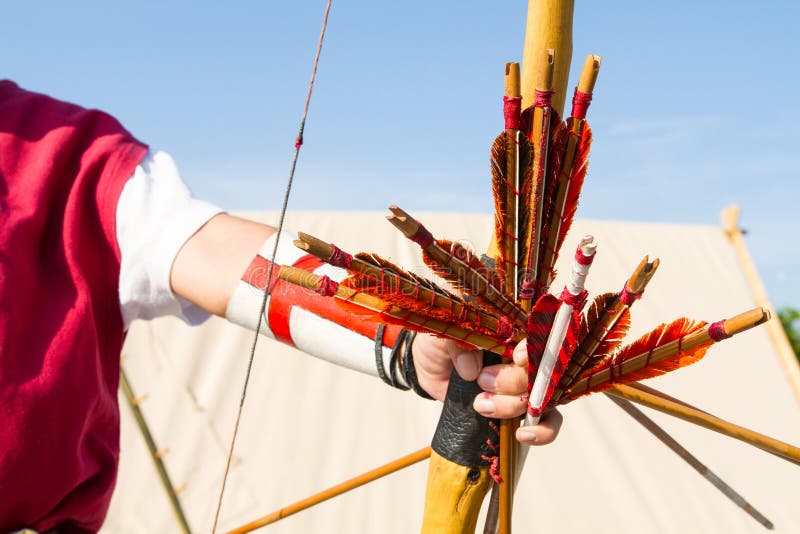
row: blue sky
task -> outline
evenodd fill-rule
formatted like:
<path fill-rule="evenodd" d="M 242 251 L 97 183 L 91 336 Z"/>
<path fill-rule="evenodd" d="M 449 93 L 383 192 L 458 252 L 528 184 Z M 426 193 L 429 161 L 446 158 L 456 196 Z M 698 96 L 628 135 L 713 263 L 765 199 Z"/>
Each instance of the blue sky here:
<path fill-rule="evenodd" d="M 589 116 L 596 138 L 579 217 L 695 224 L 718 224 L 720 209 L 732 203 L 741 203 L 748 244 L 775 304 L 800 306 L 800 259 L 792 233 L 798 226 L 796 144 L 800 142 L 796 26 L 800 13 L 797 3 L 728 1 L 666 3 L 622 1 L 607 3 L 577 2 L 574 30 L 574 71 L 589 52 L 605 58 Z M 195 194 L 232 209 L 274 209 L 280 205 L 325 0 L 285 2 L 248 1 L 214 2 L 191 1 L 114 3 L 96 1 L 40 2 L 14 0 L 3 2 L 3 40 L 0 75 L 26 87 L 113 113 L 139 138 L 174 155 Z M 526 2 L 377 2 L 335 0 L 290 207 L 296 209 L 345 209 L 382 210 L 391 202 L 415 210 L 488 212 L 491 208 L 487 160 L 489 143 L 502 127 L 500 103 L 504 62 L 521 59 Z"/>

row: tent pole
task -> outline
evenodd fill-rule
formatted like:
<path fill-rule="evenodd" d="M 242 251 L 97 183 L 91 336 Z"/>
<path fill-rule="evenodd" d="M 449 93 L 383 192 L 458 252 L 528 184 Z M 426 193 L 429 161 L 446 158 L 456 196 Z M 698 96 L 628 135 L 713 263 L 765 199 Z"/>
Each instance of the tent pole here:
<path fill-rule="evenodd" d="M 137 399 L 123 366 L 120 364 L 120 382 L 121 388 L 136 421 L 138 427 L 146 443 L 147 448 L 154 463 L 161 482 L 167 494 L 173 512 L 182 532 L 186 534 L 192 533 L 178 498 L 177 492 L 170 479 L 162 458 L 163 454 L 158 449 L 148 425 L 139 406 L 141 399 Z"/>
<path fill-rule="evenodd" d="M 769 310 L 773 313 L 773 317 L 777 317 L 776 313 L 750 255 L 743 238 L 744 233 L 738 225 L 740 210 L 739 205 L 732 205 L 722 211 L 721 216 L 723 227 L 735 251 L 747 282 L 750 287 L 756 304 Z M 796 401 L 800 404 L 800 365 L 786 334 L 778 318 L 767 322 L 765 326 L 795 396 Z"/>

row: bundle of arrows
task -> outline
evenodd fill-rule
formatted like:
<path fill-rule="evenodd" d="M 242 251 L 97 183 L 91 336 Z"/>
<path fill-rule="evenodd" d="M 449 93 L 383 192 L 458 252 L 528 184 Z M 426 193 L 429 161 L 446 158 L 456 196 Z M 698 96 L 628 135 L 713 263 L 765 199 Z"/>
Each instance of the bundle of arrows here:
<path fill-rule="evenodd" d="M 373 253 L 351 254 L 303 232 L 294 244 L 332 265 L 346 269 L 351 276 L 340 282 L 288 267 L 281 268 L 281 278 L 334 298 L 356 313 L 378 314 L 383 321 L 448 338 L 510 358 L 515 344 L 526 338 L 529 358 L 529 418 L 537 419 L 547 406 L 566 403 L 587 394 L 607 389 L 613 384 L 644 380 L 687 365 L 701 359 L 710 345 L 768 320 L 768 312 L 759 308 L 713 324 L 682 318 L 659 326 L 632 343 L 622 345 L 630 325 L 631 306 L 640 298 L 660 263 L 645 257 L 619 291 L 597 295 L 584 312 L 587 295 L 584 284 L 597 249 L 592 236 L 583 236 L 577 248 L 567 282 L 559 294 L 549 292 L 556 261 L 571 225 L 586 172 L 592 135 L 586 116 L 600 62 L 598 56 L 589 56 L 574 95 L 571 116 L 564 122 L 550 106 L 553 50 L 545 52 L 533 107 L 520 110 L 519 66 L 513 62 L 506 66 L 505 129 L 491 145 L 491 166 L 498 254 L 495 259 L 480 258 L 460 243 L 434 237 L 423 224 L 398 207 L 392 206 L 387 220 L 421 248 L 424 263 L 451 287 L 446 287 L 408 271 Z"/>
<path fill-rule="evenodd" d="M 505 128 L 491 145 L 490 166 L 495 208 L 494 250 L 481 258 L 460 243 L 434 237 L 418 220 L 394 205 L 387 220 L 421 248 L 425 264 L 437 275 L 440 283 L 410 272 L 377 255 L 363 252 L 353 255 L 303 232 L 294 244 L 330 264 L 347 270 L 350 276 L 339 282 L 288 267 L 280 268 L 280 277 L 335 299 L 354 313 L 377 315 L 381 321 L 440 336 L 510 358 L 516 345 L 526 339 L 528 356 L 528 423 L 535 423 L 548 407 L 567 403 L 585 395 L 667 373 L 701 359 L 711 345 L 767 321 L 769 313 L 760 307 L 714 323 L 680 318 L 657 327 L 633 342 L 624 343 L 631 321 L 631 309 L 657 270 L 660 261 L 644 258 L 617 292 L 602 293 L 588 302 L 584 283 L 598 250 L 592 235 L 579 238 L 566 284 L 553 289 L 556 260 L 569 234 L 587 169 L 593 134 L 586 117 L 600 65 L 600 57 L 588 55 L 573 97 L 571 115 L 563 121 L 552 105 L 554 50 L 543 50 L 537 65 L 533 104 L 521 110 L 519 64 L 506 64 L 503 110 Z M 500 433 L 500 450 L 514 458 L 511 436 L 518 421 L 504 421 Z M 514 478 L 513 466 L 505 461 L 495 478 Z"/>

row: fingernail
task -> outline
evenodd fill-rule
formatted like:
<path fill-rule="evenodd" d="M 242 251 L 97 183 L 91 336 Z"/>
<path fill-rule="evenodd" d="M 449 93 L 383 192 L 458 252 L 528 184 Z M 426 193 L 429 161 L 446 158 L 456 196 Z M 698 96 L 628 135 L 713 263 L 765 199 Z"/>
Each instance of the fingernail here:
<path fill-rule="evenodd" d="M 481 388 L 485 390 L 494 391 L 496 387 L 496 377 L 489 373 L 481 373 L 477 380 L 478 384 Z"/>
<path fill-rule="evenodd" d="M 520 442 L 527 443 L 532 443 L 536 442 L 537 438 L 536 434 L 531 429 L 524 427 L 520 427 L 516 433 L 517 438 Z"/>
<path fill-rule="evenodd" d="M 487 415 L 492 415 L 495 411 L 495 406 L 492 400 L 485 399 L 478 399 L 475 403 L 474 407 L 476 411 L 482 414 Z"/>
<path fill-rule="evenodd" d="M 458 372 L 461 377 L 467 380 L 474 379 L 478 372 L 477 362 L 473 354 L 469 352 L 465 352 L 458 355 L 455 360 L 455 364 Z"/>

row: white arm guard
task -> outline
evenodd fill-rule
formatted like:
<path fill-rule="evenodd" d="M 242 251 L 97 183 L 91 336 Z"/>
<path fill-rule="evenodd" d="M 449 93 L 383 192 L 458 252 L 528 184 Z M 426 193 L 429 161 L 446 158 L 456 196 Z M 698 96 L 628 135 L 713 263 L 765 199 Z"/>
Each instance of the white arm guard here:
<path fill-rule="evenodd" d="M 401 345 L 407 333 L 397 326 L 385 326 L 373 320 L 345 311 L 332 299 L 277 279 L 280 265 L 289 265 L 340 281 L 348 275 L 345 270 L 330 266 L 294 247 L 292 243 L 293 236 L 282 232 L 272 274 L 271 289 L 260 332 L 318 358 L 374 376 L 380 376 L 386 383 L 402 389 L 409 389 L 408 381 L 402 372 L 398 372 L 401 358 L 397 350 L 391 348 Z M 256 328 L 270 266 L 268 258 L 272 255 L 278 233 L 267 240 L 238 283 L 228 304 L 226 316 L 230 321 L 252 330 Z"/>

